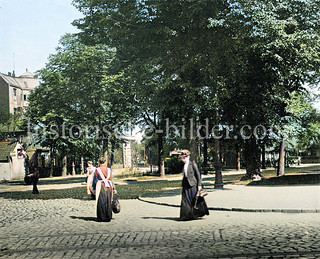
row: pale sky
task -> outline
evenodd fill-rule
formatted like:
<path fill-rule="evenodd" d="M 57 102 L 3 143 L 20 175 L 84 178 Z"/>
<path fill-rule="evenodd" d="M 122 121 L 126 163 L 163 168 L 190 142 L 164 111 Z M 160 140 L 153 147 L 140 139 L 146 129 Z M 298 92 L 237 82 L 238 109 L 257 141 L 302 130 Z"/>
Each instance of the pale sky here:
<path fill-rule="evenodd" d="M 72 0 L 0 0 L 0 72 L 7 74 L 15 70 L 16 77 L 27 71 L 34 72 L 44 67 L 49 55 L 55 53 L 55 49 L 58 45 L 59 38 L 66 33 L 72 33 L 78 31 L 71 24 L 72 21 L 82 16 L 75 7 L 71 5 Z"/>

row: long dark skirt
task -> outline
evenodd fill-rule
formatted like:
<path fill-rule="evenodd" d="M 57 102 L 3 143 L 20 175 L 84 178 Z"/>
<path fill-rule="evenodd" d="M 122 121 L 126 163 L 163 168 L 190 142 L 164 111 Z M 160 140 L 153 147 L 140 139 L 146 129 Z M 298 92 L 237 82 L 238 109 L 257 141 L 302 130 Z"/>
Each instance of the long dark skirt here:
<path fill-rule="evenodd" d="M 209 212 L 205 201 L 203 197 L 196 197 L 197 190 L 197 186 L 190 186 L 186 178 L 184 178 L 182 182 L 182 195 L 180 211 L 180 219 L 185 220 L 189 220 L 204 216 L 205 215 L 209 215 Z"/>
<path fill-rule="evenodd" d="M 39 194 L 38 187 L 37 189 L 37 185 L 39 178 L 39 172 L 36 170 L 31 170 L 30 169 L 29 174 L 25 175 L 25 176 L 24 180 L 26 184 L 31 185 L 31 184 L 33 185 L 33 189 L 32 193 L 35 194 Z"/>
<path fill-rule="evenodd" d="M 99 221 L 103 221 L 108 222 L 112 219 L 112 215 L 111 200 L 112 192 L 111 194 L 112 189 L 110 188 L 105 187 L 104 184 L 99 181 L 98 185 L 97 183 L 96 193 L 97 197 L 96 196 L 97 202 L 97 220 Z"/>

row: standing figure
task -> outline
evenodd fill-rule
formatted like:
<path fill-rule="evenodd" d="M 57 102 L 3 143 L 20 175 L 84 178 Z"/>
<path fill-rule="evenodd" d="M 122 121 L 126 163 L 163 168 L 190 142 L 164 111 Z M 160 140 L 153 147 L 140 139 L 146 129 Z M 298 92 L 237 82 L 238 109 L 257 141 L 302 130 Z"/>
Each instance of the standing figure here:
<path fill-rule="evenodd" d="M 97 217 L 98 221 L 105 221 L 109 222 L 112 217 L 112 211 L 113 189 L 113 184 L 111 180 L 112 176 L 111 169 L 107 167 L 107 162 L 104 156 L 99 159 L 99 167 L 96 168 L 93 178 L 92 184 L 92 188 L 96 199 Z"/>
<path fill-rule="evenodd" d="M 196 163 L 190 160 L 190 152 L 187 150 L 182 150 L 180 156 L 179 154 L 180 159 L 184 162 L 182 186 L 182 196 L 180 212 L 180 219 L 185 220 L 196 219 L 197 217 L 201 217 L 205 215 L 209 215 L 209 212 L 206 203 L 204 199 L 200 194 L 202 187 L 202 181 L 200 172 Z"/>
<path fill-rule="evenodd" d="M 95 197 L 94 192 L 92 188 L 92 183 L 94 175 L 96 169 L 97 168 L 93 166 L 92 161 L 88 161 L 87 164 L 88 165 L 87 170 L 87 193 L 89 196 L 90 197 L 94 199 Z"/>
<path fill-rule="evenodd" d="M 39 179 L 38 160 L 38 156 L 37 152 L 34 152 L 34 153 L 31 157 L 27 162 L 27 164 L 28 170 L 26 170 L 25 181 L 26 184 L 33 184 L 33 189 L 32 193 L 35 194 L 39 194 L 38 187 L 37 189 L 37 184 Z"/>
<path fill-rule="evenodd" d="M 298 156 L 297 161 L 298 166 L 301 165 L 301 156 Z"/>

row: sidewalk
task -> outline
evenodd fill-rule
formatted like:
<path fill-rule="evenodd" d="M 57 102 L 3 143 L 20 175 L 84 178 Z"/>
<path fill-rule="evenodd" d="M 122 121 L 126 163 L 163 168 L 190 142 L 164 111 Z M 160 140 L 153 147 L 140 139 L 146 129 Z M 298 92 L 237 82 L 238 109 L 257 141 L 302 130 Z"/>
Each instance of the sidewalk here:
<path fill-rule="evenodd" d="M 209 192 L 205 199 L 210 210 L 231 211 L 256 212 L 272 212 L 295 213 L 320 213 L 320 185 L 290 186 L 285 186 L 261 187 L 251 186 L 233 185 L 225 185 L 223 190 L 210 188 L 206 189 Z M 177 196 L 166 197 L 146 198 L 144 197 L 138 198 L 142 201 L 176 207 L 180 206 L 181 195 L 175 195 Z"/>

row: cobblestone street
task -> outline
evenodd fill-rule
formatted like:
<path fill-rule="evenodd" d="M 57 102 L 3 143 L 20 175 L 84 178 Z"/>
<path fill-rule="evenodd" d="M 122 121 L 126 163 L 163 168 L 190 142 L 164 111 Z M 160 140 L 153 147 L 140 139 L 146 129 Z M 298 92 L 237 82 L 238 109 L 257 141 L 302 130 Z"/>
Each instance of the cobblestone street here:
<path fill-rule="evenodd" d="M 129 258 L 227 258 L 231 257 L 254 258 L 320 258 L 320 225 L 318 213 L 259 213 L 210 211 L 210 215 L 200 220 L 183 222 L 178 220 L 179 208 L 148 203 L 137 200 L 120 200 L 122 208 L 120 214 L 114 214 L 111 223 L 96 222 L 95 202 L 71 199 L 53 200 L 21 200 L 17 201 L 1 199 L 1 229 L 0 244 L 1 248 L 0 257 L 7 258 Z"/>

